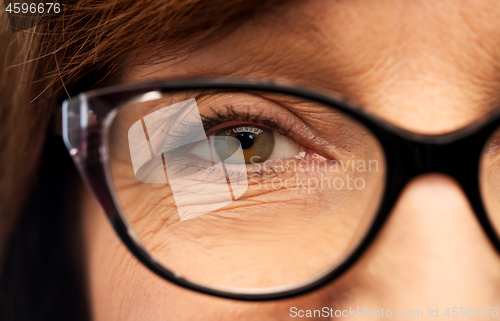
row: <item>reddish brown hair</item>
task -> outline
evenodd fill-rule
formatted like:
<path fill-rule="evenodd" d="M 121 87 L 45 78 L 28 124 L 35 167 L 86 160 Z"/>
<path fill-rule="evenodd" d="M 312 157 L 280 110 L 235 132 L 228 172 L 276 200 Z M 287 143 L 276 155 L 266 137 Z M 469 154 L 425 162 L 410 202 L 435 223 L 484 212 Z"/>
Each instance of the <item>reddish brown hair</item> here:
<path fill-rule="evenodd" d="M 50 122 L 57 118 L 59 102 L 66 96 L 104 84 L 104 79 L 110 79 L 119 74 L 123 61 L 133 53 L 160 48 L 162 53 L 172 57 L 181 55 L 187 51 L 198 50 L 222 38 L 259 12 L 277 7 L 280 0 L 122 0 L 82 0 L 55 18 L 30 30 L 13 33 L 4 9 L 0 16 L 0 212 L 0 275 L 2 270 L 4 254 L 9 246 L 13 228 L 36 179 L 44 144 L 50 128 Z"/>
<path fill-rule="evenodd" d="M 178 55 L 187 50 L 200 49 L 230 32 L 258 12 L 271 7 L 280 1 L 260 0 L 171 0 L 167 1 L 149 0 L 138 1 L 130 0 L 84 0 L 51 21 L 31 30 L 12 33 L 5 12 L 0 17 L 1 46 L 0 57 L 0 98 L 0 189 L 0 249 L 2 248 L 29 187 L 29 183 L 37 168 L 37 163 L 50 120 L 59 99 L 76 89 L 70 90 L 84 74 L 99 70 L 105 75 L 116 73 L 123 57 L 129 57 L 131 52 L 163 48 L 162 54 Z M 86 89 L 100 84 L 82 84 L 77 90 Z"/>

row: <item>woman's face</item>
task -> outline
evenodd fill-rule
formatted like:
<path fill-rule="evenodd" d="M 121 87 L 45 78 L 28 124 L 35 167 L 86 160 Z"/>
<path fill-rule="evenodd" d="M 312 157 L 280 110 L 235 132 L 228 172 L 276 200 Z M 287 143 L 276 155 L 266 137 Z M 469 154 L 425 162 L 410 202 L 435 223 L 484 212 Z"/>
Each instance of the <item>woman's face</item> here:
<path fill-rule="evenodd" d="M 174 77 L 223 76 L 280 80 L 342 95 L 391 123 L 412 131 L 433 134 L 444 133 L 465 126 L 496 109 L 500 102 L 500 7 L 496 0 L 461 1 L 457 0 L 345 0 L 296 1 L 278 11 L 257 17 L 221 41 L 176 60 L 164 62 L 160 50 L 152 56 L 142 52 L 142 58 L 159 60 L 155 64 L 131 65 L 124 82 L 133 82 Z M 208 320 L 279 320 L 291 318 L 295 315 L 292 311 L 330 308 L 337 310 L 364 308 L 374 310 L 422 310 L 425 318 L 430 310 L 438 309 L 441 318 L 447 307 L 500 307 L 500 259 L 478 223 L 463 192 L 454 180 L 444 175 L 430 174 L 414 179 L 404 190 L 379 236 L 359 261 L 339 279 L 320 290 L 304 296 L 281 301 L 260 303 L 239 302 L 202 295 L 170 284 L 154 274 L 135 259 L 117 237 L 99 206 L 90 195 L 84 194 L 84 214 L 91 301 L 95 320 L 161 320 L 165 319 Z M 207 259 L 205 266 L 218 263 Z"/>

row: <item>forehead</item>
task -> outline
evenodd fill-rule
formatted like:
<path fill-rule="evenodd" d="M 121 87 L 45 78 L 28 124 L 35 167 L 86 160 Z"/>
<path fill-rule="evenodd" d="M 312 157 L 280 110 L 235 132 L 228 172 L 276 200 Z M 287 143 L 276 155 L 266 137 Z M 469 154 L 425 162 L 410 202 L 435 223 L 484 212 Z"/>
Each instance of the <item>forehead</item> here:
<path fill-rule="evenodd" d="M 133 81 L 171 77 L 222 76 L 275 79 L 304 85 L 322 90 L 339 92 L 352 101 L 374 110 L 388 120 L 413 130 L 446 131 L 462 126 L 496 108 L 500 100 L 500 29 L 500 7 L 496 0 L 419 0 L 316 0 L 312 1 L 296 1 L 273 11 L 259 15 L 222 40 L 210 46 L 197 50 L 195 43 L 190 53 L 162 63 L 162 50 L 139 54 L 139 61 L 148 60 L 149 64 L 136 64 L 130 71 L 125 81 Z M 413 126 L 403 119 L 411 113 L 416 122 Z"/>

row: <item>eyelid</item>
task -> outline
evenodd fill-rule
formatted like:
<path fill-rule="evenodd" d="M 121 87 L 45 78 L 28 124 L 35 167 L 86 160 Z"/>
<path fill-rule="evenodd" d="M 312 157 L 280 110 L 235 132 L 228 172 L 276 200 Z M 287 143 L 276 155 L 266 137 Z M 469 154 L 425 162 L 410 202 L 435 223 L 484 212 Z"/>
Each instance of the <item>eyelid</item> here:
<path fill-rule="evenodd" d="M 318 136 L 313 129 L 302 120 L 300 116 L 293 112 L 291 107 L 287 107 L 280 102 L 260 95 L 245 93 L 239 93 L 232 96 L 233 102 L 227 100 L 227 96 L 215 94 L 210 96 L 210 101 L 203 103 L 202 97 L 199 106 L 207 134 L 212 133 L 225 127 L 221 122 L 233 122 L 233 125 L 246 124 L 250 123 L 266 127 L 275 130 L 280 134 L 295 141 L 299 145 L 306 146 L 316 153 L 327 158 L 331 158 L 335 155 L 326 155 L 324 147 L 329 145 L 325 140 Z M 243 102 L 239 102 L 235 99 L 242 99 L 243 94 L 249 101 Z M 219 103 L 222 98 L 224 100 Z"/>
<path fill-rule="evenodd" d="M 198 94 L 185 95 L 184 99 L 191 97 L 195 97 L 206 137 L 210 135 L 218 129 L 222 129 L 229 124 L 237 125 L 244 124 L 253 124 L 263 126 L 275 130 L 280 134 L 309 149 L 313 152 L 328 159 L 339 159 L 342 154 L 349 153 L 353 138 L 357 133 L 348 126 L 343 126 L 350 121 L 345 121 L 340 113 L 323 105 L 317 104 L 298 97 L 284 97 L 278 94 L 256 93 L 226 91 L 222 92 L 218 91 L 205 91 Z M 193 130 L 195 125 L 188 122 L 182 122 L 177 125 L 174 133 L 169 133 L 171 142 L 175 142 L 175 136 L 185 141 L 182 137 L 187 137 Z M 169 153 L 180 152 L 184 148 L 176 148 Z M 171 149 L 163 145 L 162 150 L 167 151 Z M 324 128 L 317 128 L 319 122 Z M 171 102 L 174 97 L 168 98 Z M 322 138 L 322 133 L 327 136 Z M 159 104 L 155 104 L 157 110 Z"/>

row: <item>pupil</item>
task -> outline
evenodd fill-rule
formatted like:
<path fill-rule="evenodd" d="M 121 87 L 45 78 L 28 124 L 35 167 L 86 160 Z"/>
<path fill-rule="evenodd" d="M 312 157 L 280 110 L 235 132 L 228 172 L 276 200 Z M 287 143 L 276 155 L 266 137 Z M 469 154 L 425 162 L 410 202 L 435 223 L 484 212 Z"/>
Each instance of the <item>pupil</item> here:
<path fill-rule="evenodd" d="M 254 143 L 254 135 L 251 133 L 239 133 L 236 137 L 240 142 L 242 149 L 244 150 L 248 149 L 252 147 Z"/>

